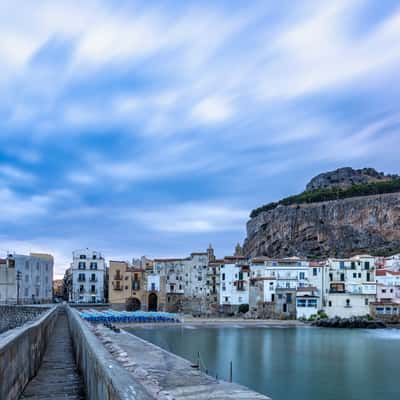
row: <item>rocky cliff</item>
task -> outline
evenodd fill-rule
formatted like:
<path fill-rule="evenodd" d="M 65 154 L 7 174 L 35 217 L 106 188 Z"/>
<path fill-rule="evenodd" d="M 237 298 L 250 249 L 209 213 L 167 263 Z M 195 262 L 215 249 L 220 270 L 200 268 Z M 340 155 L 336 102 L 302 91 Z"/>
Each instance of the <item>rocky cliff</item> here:
<path fill-rule="evenodd" d="M 316 257 L 325 257 L 329 256 L 346 257 L 358 253 L 389 254 L 395 252 L 400 252 L 400 190 L 399 192 L 363 196 L 302 204 L 278 205 L 274 208 L 258 213 L 247 222 L 247 237 L 244 244 L 244 253 L 249 256 L 256 256 L 263 255 L 273 257 L 295 256 Z"/>
<path fill-rule="evenodd" d="M 388 181 L 399 177 L 396 175 L 386 175 L 382 172 L 378 172 L 372 168 L 354 169 L 350 167 L 344 167 L 336 170 L 320 174 L 315 177 L 307 184 L 306 189 L 308 191 L 322 189 L 339 187 L 340 188 L 347 188 L 357 184 L 365 184 L 377 182 Z"/>

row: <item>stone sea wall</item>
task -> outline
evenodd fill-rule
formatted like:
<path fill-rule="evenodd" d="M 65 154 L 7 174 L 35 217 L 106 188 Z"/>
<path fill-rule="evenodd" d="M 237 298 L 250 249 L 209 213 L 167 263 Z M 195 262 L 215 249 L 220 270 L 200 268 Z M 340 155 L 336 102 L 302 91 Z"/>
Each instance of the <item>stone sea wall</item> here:
<path fill-rule="evenodd" d="M 25 386 L 36 373 L 39 368 L 50 336 L 53 330 L 57 317 L 57 308 L 54 307 L 44 312 L 41 317 L 20 327 L 4 332 L 0 337 L 0 400 L 14 400 L 19 398 Z"/>

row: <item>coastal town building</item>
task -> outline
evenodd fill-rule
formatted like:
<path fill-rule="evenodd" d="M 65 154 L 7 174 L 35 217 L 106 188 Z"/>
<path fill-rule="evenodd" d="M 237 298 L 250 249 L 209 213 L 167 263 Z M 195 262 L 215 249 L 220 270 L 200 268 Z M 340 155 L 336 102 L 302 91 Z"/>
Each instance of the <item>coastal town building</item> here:
<path fill-rule="evenodd" d="M 228 256 L 224 257 L 224 261 L 220 268 L 219 293 L 220 291 L 220 311 L 223 313 L 233 313 L 238 311 L 240 306 L 244 304 L 249 304 L 249 290 L 250 268 L 246 257 L 238 255 L 239 256 Z"/>
<path fill-rule="evenodd" d="M 109 301 L 113 308 L 130 311 L 147 310 L 146 274 L 144 269 L 132 266 L 127 261 L 109 261 L 109 286 L 108 290 L 109 294 Z"/>
<path fill-rule="evenodd" d="M 167 311 L 175 312 L 179 311 L 188 312 L 205 313 L 207 310 L 207 284 L 209 256 L 214 253 L 209 249 L 205 252 L 192 252 L 189 257 L 181 258 L 154 259 L 154 273 L 161 277 L 165 277 L 166 307 Z"/>
<path fill-rule="evenodd" d="M 349 317 L 359 315 L 367 315 L 370 311 L 370 303 L 375 302 L 377 290 L 377 285 L 375 281 L 375 258 L 368 255 L 359 255 L 348 259 L 328 259 L 325 271 L 325 275 L 327 275 L 327 302 L 324 310 L 329 317 L 339 316 L 342 317 Z"/>
<path fill-rule="evenodd" d="M 9 303 L 13 304 L 17 302 L 17 276 L 15 266 L 15 260 L 9 257 L 0 259 L 0 303 Z"/>
<path fill-rule="evenodd" d="M 0 300 L 3 298 L 6 300 L 15 300 L 21 303 L 27 304 L 32 303 L 50 303 L 53 299 L 53 294 L 52 290 L 54 261 L 52 256 L 48 254 L 38 253 L 30 253 L 29 255 L 9 254 L 6 259 L 1 261 L 0 286 L 1 295 Z"/>
<path fill-rule="evenodd" d="M 106 266 L 104 258 L 100 252 L 86 248 L 86 249 L 75 250 L 73 253 L 73 260 L 69 269 L 66 273 L 65 280 L 68 292 L 68 297 L 69 301 L 84 303 L 101 303 L 105 301 L 104 288 L 105 290 L 105 280 Z"/>
<path fill-rule="evenodd" d="M 297 312 L 296 310 L 297 294 L 300 289 L 301 294 L 299 296 L 303 298 L 308 292 L 312 292 L 313 299 L 305 302 L 301 301 L 300 304 L 305 304 L 305 307 L 313 309 L 315 314 L 317 311 L 317 306 L 314 307 L 315 301 L 318 305 L 318 297 L 316 296 L 317 288 L 311 286 L 308 279 L 310 270 L 308 261 L 298 258 L 273 259 L 266 257 L 258 257 L 251 260 L 250 267 L 251 273 L 250 296 L 250 309 L 256 312 L 264 318 L 296 318 Z M 308 310 L 305 314 L 309 314 Z"/>
<path fill-rule="evenodd" d="M 62 300 L 64 296 L 63 287 L 64 287 L 63 283 L 64 283 L 63 279 L 57 279 L 53 281 L 53 298 L 55 299 Z"/>

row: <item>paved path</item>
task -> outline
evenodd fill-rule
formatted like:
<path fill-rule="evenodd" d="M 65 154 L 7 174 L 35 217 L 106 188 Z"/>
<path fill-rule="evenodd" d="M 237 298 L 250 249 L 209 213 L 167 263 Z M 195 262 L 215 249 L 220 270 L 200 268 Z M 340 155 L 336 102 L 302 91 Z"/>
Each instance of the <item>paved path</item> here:
<path fill-rule="evenodd" d="M 120 364 L 128 371 L 158 400 L 270 400 L 270 398 L 240 385 L 217 380 L 193 367 L 189 361 L 166 351 L 123 330 L 118 334 L 99 324 L 93 328 L 97 336 Z"/>
<path fill-rule="evenodd" d="M 51 335 L 41 366 L 37 374 L 26 387 L 20 399 L 21 400 L 81 400 L 85 399 L 82 380 L 77 370 L 73 355 L 71 339 L 68 326 L 68 321 L 66 315 L 65 310 L 60 310 L 54 331 Z"/>

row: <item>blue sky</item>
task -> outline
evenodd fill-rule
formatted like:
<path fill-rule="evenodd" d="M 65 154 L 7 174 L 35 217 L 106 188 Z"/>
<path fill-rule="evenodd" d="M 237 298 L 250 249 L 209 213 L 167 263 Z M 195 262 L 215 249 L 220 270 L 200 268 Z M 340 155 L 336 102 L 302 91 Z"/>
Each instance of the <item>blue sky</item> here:
<path fill-rule="evenodd" d="M 231 253 L 236 242 L 243 242 L 249 210 L 267 202 L 301 191 L 310 178 L 320 172 L 343 166 L 371 166 L 388 173 L 399 173 L 400 115 L 400 5 L 395 1 L 230 1 L 62 1 L 17 1 L 0 3 L 0 252 L 49 251 L 56 256 L 56 275 L 62 274 L 75 248 L 92 247 L 103 251 L 107 259 L 129 259 L 145 254 L 150 257 L 181 256 L 204 249 L 212 241 L 218 256 Z"/>

